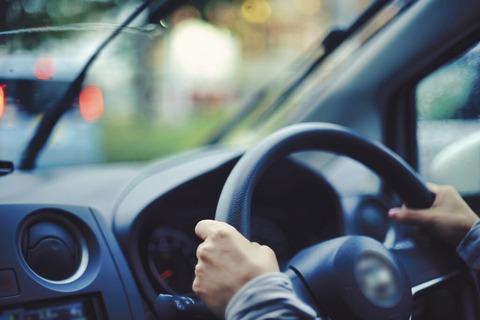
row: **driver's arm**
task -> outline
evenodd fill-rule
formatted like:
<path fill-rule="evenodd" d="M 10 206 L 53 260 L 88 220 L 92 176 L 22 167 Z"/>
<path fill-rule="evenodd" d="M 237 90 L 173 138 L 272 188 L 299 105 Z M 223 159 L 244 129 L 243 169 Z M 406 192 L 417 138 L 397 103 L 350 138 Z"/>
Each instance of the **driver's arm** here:
<path fill-rule="evenodd" d="M 475 270 L 480 271 L 480 219 L 471 209 L 456 190 L 452 187 L 432 184 L 427 185 L 436 195 L 435 200 L 431 208 L 422 210 L 418 210 L 410 209 L 405 206 L 398 208 L 394 208 L 389 211 L 390 218 L 398 222 L 414 224 L 422 227 L 435 236 L 455 247 L 459 255 L 467 264 L 467 265 Z"/>
<path fill-rule="evenodd" d="M 296 297 L 289 280 L 284 274 L 280 273 L 277 261 L 274 253 L 270 248 L 251 242 L 244 237 L 233 227 L 225 223 L 209 220 L 203 220 L 198 223 L 195 229 L 196 234 L 204 241 L 197 249 L 198 264 L 195 269 L 195 279 L 193 283 L 193 289 L 197 296 L 204 301 L 211 310 L 219 317 L 229 319 L 315 319 L 315 312 Z"/>

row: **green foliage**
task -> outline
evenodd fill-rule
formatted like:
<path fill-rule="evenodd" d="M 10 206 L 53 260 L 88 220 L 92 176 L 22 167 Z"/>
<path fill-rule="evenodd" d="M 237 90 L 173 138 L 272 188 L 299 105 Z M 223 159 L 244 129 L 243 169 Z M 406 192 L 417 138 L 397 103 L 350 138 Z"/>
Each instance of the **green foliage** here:
<path fill-rule="evenodd" d="M 193 116 L 189 119 L 182 122 L 174 123 L 159 121 L 150 121 L 143 119 L 131 117 L 106 117 L 102 122 L 102 143 L 103 143 L 106 161 L 110 162 L 129 161 L 138 161 L 149 160 L 196 147 L 202 145 L 215 130 L 224 119 L 226 115 L 222 112 L 217 112 Z"/>
<path fill-rule="evenodd" d="M 45 1 L 33 0 L 25 0 L 23 1 L 7 1 L 0 6 L 2 10 L 2 22 L 0 31 L 5 29 L 10 30 L 26 28 L 31 28 L 56 25 L 60 25 L 92 21 L 97 22 L 100 17 L 108 12 L 111 16 L 122 7 L 114 0 L 92 0 L 88 1 L 52 0 Z"/>
<path fill-rule="evenodd" d="M 419 119 L 426 120 L 438 120 L 455 118 L 459 111 L 464 108 L 475 82 L 475 72 L 472 68 L 460 61 L 455 63 L 450 64 L 438 70 L 427 77 L 420 82 L 417 88 L 417 109 Z"/>

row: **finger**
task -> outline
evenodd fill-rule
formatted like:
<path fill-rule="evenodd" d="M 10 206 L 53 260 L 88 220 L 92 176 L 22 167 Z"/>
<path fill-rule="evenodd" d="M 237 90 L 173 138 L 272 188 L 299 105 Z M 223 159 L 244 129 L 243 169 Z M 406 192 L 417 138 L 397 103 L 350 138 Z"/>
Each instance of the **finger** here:
<path fill-rule="evenodd" d="M 432 192 L 438 191 L 441 186 L 437 184 L 430 182 L 426 182 L 426 186 L 432 191 L 434 191 Z"/>
<path fill-rule="evenodd" d="M 198 222 L 195 228 L 195 232 L 198 237 L 203 240 L 205 240 L 211 232 L 212 227 L 219 222 L 212 220 L 203 220 L 199 222 Z"/>
<path fill-rule="evenodd" d="M 431 217 L 429 213 L 423 210 L 410 210 L 405 207 L 400 208 L 391 208 L 388 214 L 391 219 L 401 223 L 417 224 L 421 225 L 425 225 L 430 221 Z"/>
<path fill-rule="evenodd" d="M 206 254 L 205 249 L 205 242 L 203 242 L 199 244 L 196 251 L 196 255 L 197 259 L 199 262 L 204 259 Z"/>
<path fill-rule="evenodd" d="M 197 276 L 196 276 L 193 281 L 192 284 L 192 289 L 194 293 L 198 296 L 199 296 L 201 287 L 202 287 L 201 281 L 199 277 Z"/>
<path fill-rule="evenodd" d="M 200 275 L 204 270 L 208 268 L 206 264 L 201 260 L 200 259 L 196 265 L 195 264 L 194 272 L 197 277 L 199 273 Z"/>
<path fill-rule="evenodd" d="M 276 255 L 273 249 L 268 246 L 265 245 L 261 245 L 261 250 L 262 248 L 263 252 L 265 255 L 274 257 L 276 261 Z"/>
<path fill-rule="evenodd" d="M 223 238 L 229 237 L 236 234 L 239 234 L 237 230 L 232 226 L 224 222 L 213 220 L 203 220 L 196 224 L 195 232 L 198 237 L 205 241 L 210 237 L 214 240 L 225 239 Z"/>

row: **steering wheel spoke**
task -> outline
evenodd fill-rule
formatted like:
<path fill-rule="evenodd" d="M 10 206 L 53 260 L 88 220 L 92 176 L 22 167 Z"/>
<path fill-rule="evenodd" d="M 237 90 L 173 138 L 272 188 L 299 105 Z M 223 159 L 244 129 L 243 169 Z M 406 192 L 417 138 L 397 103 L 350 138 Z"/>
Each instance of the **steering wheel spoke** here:
<path fill-rule="evenodd" d="M 404 249 L 391 249 L 390 251 L 400 263 L 407 274 L 412 287 L 412 293 L 416 293 L 432 286 L 447 279 L 465 269 L 466 267 L 460 258 L 455 254 L 454 250 L 445 250 L 445 244 L 437 244 L 426 247 L 415 247 Z"/>
<path fill-rule="evenodd" d="M 412 299 L 410 282 L 404 270 L 397 262 L 395 257 L 379 242 L 371 238 L 363 236 L 344 236 L 321 243 L 303 250 L 290 261 L 289 267 L 300 280 L 321 312 L 335 319 L 397 319 L 408 319 L 411 311 Z M 301 292 L 302 290 L 298 288 L 296 290 Z"/>

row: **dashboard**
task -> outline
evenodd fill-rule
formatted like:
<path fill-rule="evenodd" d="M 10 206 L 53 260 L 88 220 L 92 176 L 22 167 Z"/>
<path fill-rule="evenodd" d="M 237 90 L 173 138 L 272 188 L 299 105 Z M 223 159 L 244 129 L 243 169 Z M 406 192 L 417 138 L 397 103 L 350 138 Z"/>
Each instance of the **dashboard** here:
<path fill-rule="evenodd" d="M 126 262 L 120 253 L 120 250 L 107 226 L 96 211 L 89 208 L 69 205 L 23 204 L 1 204 L 0 209 L 0 243 L 2 243 L 2 259 L 0 259 L 0 319 L 120 319 L 141 313 L 138 294 Z"/>
<path fill-rule="evenodd" d="M 79 168 L 59 168 L 27 172 L 16 172 L 0 179 L 0 240 L 3 249 L 0 261 L 0 317 L 18 318 L 45 316 L 55 319 L 129 319 L 154 317 L 154 300 L 160 294 L 193 297 L 191 288 L 196 260 L 196 249 L 200 241 L 194 234 L 195 223 L 203 219 L 214 219 L 218 198 L 226 179 L 243 152 L 229 149 L 206 149 L 167 159 L 148 165 L 127 165 L 87 166 Z M 298 251 L 315 243 L 338 236 L 342 231 L 342 205 L 336 192 L 323 176 L 302 165 L 296 159 L 285 159 L 277 163 L 267 171 L 257 185 L 252 202 L 252 240 L 270 246 L 275 252 L 282 267 Z"/>
<path fill-rule="evenodd" d="M 46 316 L 52 319 L 155 319 L 156 300 L 159 296 L 170 297 L 181 295 L 186 305 L 193 294 L 191 289 L 196 261 L 196 249 L 200 241 L 194 234 L 195 223 L 203 219 L 214 219 L 218 199 L 226 179 L 241 155 L 239 151 L 222 149 L 208 149 L 164 160 L 146 167 L 142 166 L 63 169 L 49 172 L 15 173 L 0 180 L 0 220 L 0 242 L 3 248 L 0 263 L 0 317 L 14 318 Z M 281 267 L 287 267 L 286 263 L 303 248 L 346 234 L 364 234 L 381 240 L 388 225 L 384 220 L 386 207 L 378 196 L 360 197 L 339 196 L 330 183 L 317 171 L 305 166 L 296 159 L 288 158 L 274 164 L 262 176 L 255 189 L 251 206 L 251 240 L 270 246 L 275 252 Z M 424 266 L 422 274 L 417 272 L 418 256 L 403 258 L 413 286 L 422 284 L 425 273 L 441 264 L 436 261 Z M 457 265 L 455 260 L 450 259 L 454 265 L 447 268 L 454 269 Z"/>

